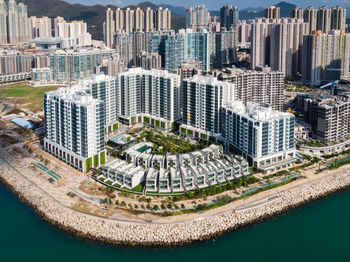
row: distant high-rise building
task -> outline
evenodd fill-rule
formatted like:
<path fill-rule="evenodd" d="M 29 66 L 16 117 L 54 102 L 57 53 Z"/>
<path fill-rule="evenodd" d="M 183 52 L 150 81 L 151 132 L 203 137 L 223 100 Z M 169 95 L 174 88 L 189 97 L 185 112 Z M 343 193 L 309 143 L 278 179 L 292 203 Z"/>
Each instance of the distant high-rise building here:
<path fill-rule="evenodd" d="M 174 72 L 175 74 L 180 75 L 181 83 L 180 87 L 181 91 L 180 90 L 181 100 L 181 109 L 183 105 L 183 96 L 182 98 L 183 93 L 182 89 L 183 85 L 183 80 L 186 79 L 193 77 L 195 75 L 201 74 L 202 70 L 202 63 L 198 61 L 192 60 L 187 60 L 181 64 L 181 67 L 177 68 Z"/>
<path fill-rule="evenodd" d="M 128 67 L 132 67 L 134 64 L 134 35 L 135 34 L 131 33 L 120 32 L 115 34 L 114 39 L 115 47 L 116 51 L 119 55 L 121 58 L 125 59 L 127 68 Z"/>
<path fill-rule="evenodd" d="M 155 20 L 155 28 L 157 31 L 162 30 L 170 30 L 171 28 L 171 11 L 166 8 L 158 7 L 160 8 L 156 9 L 154 14 Z"/>
<path fill-rule="evenodd" d="M 201 29 L 208 28 L 210 21 L 210 14 L 208 10 L 204 4 L 195 7 L 191 7 L 187 9 L 186 20 L 186 28 L 190 28 L 191 29 L 195 32 L 199 31 Z"/>
<path fill-rule="evenodd" d="M 223 68 L 221 67 L 232 65 L 235 59 L 236 55 L 236 49 L 238 45 L 237 41 L 237 35 L 235 29 L 231 27 L 231 31 L 227 31 L 224 27 L 219 33 L 218 31 L 215 35 L 216 41 L 215 46 L 216 50 L 214 59 L 213 64 L 215 68 Z"/>
<path fill-rule="evenodd" d="M 148 70 L 155 69 L 159 69 L 162 67 L 161 60 L 161 56 L 157 53 L 149 53 L 145 51 L 144 51 L 137 55 L 136 66 Z"/>
<path fill-rule="evenodd" d="M 147 32 L 157 30 L 170 30 L 171 26 L 171 12 L 168 8 L 164 8 L 160 7 L 158 9 L 154 10 L 150 8 L 140 8 L 142 7 L 132 8 L 128 7 L 124 9 L 118 8 L 115 10 L 108 8 L 106 11 L 106 19 L 103 26 L 104 34 L 104 39 L 106 46 L 110 47 L 114 47 L 115 43 L 114 41 L 115 39 L 114 35 L 119 32 L 123 32 L 130 33 L 138 31 L 141 32 Z"/>
<path fill-rule="evenodd" d="M 52 31 L 51 18 L 49 18 L 45 16 L 41 18 L 38 18 L 34 16 L 30 16 L 32 17 L 28 18 L 28 28 L 29 36 L 32 40 L 33 39 L 37 37 L 42 38 L 47 38 L 52 37 Z"/>
<path fill-rule="evenodd" d="M 311 5 L 304 10 L 303 10 L 298 7 L 294 9 L 292 16 L 293 18 L 304 19 L 304 23 L 305 22 L 309 24 L 309 32 L 311 33 L 316 30 L 320 31 L 327 34 L 331 30 L 346 30 L 346 9 L 339 6 L 329 9 L 325 5 L 318 9 L 314 9 Z"/>
<path fill-rule="evenodd" d="M 49 55 L 50 63 L 49 64 L 53 74 L 52 79 L 65 82 L 70 81 L 74 81 L 90 77 L 94 74 L 96 67 L 101 63 L 102 59 L 111 56 L 116 50 L 94 50 L 80 50 L 76 51 L 72 50 L 62 51 L 64 50 L 59 50 L 54 53 Z"/>
<path fill-rule="evenodd" d="M 276 111 L 269 107 L 250 102 L 245 105 L 240 101 L 235 101 L 224 106 L 222 111 L 223 119 L 222 124 L 223 136 L 227 144 L 232 151 L 239 153 L 244 157 L 248 159 L 254 167 L 265 172 L 272 171 L 276 168 L 286 167 L 292 164 L 295 160 L 295 149 L 294 134 L 295 118 L 293 114 Z"/>
<path fill-rule="evenodd" d="M 308 35 L 304 36 L 303 57 L 302 75 L 303 79 L 309 81 L 313 84 L 319 84 L 324 81 L 338 80 L 342 78 L 349 80 L 350 78 L 350 34 L 345 34 L 344 31 L 333 30 L 326 34 L 322 34 L 321 31 L 314 31 L 312 35 Z"/>
<path fill-rule="evenodd" d="M 221 110 L 224 105 L 234 100 L 234 89 L 235 87 L 233 83 L 219 81 L 215 78 L 210 76 L 203 76 L 195 75 L 194 77 L 183 80 L 182 96 L 183 98 L 183 125 L 179 126 L 182 133 L 188 134 L 199 139 L 201 138 L 201 134 L 208 134 L 211 136 L 221 133 Z"/>
<path fill-rule="evenodd" d="M 2 53 L 0 56 L 0 74 L 5 75 L 22 73 L 31 71 L 33 59 L 34 57 L 32 53 L 27 53 L 23 54 L 19 53 L 15 52 L 17 53 Z"/>
<path fill-rule="evenodd" d="M 62 39 L 66 42 L 69 42 L 64 45 L 76 47 L 91 46 L 92 43 L 91 38 L 91 34 L 87 32 L 87 24 L 83 21 L 82 20 L 69 22 L 69 23 L 65 21 L 62 17 L 56 17 L 54 21 L 54 29 L 55 37 Z"/>
<path fill-rule="evenodd" d="M 221 27 L 225 27 L 228 30 L 230 30 L 230 28 L 234 27 L 238 24 L 239 20 L 239 12 L 237 7 L 227 4 L 225 4 L 220 10 L 220 21 Z"/>
<path fill-rule="evenodd" d="M 238 24 L 237 32 L 238 34 L 238 42 L 241 43 L 246 43 L 251 41 L 251 31 L 252 25 L 244 20 Z"/>
<path fill-rule="evenodd" d="M 5 44 L 7 43 L 12 44 L 16 44 L 21 42 L 25 42 L 29 40 L 30 35 L 28 31 L 28 21 L 27 6 L 22 3 L 17 4 L 14 0 L 10 0 L 6 3 L 4 0 L 0 0 L 0 44 Z"/>
<path fill-rule="evenodd" d="M 185 30 L 179 30 L 179 34 L 184 36 L 185 41 L 184 44 L 184 60 L 194 60 L 202 62 L 204 72 L 205 71 L 210 71 L 211 60 L 210 53 L 211 55 L 210 34 L 206 29 L 202 29 L 198 32 L 195 32 L 190 29 Z"/>
<path fill-rule="evenodd" d="M 281 18 L 283 19 L 271 19 L 273 20 L 265 19 L 256 19 L 252 25 L 251 40 L 251 69 L 255 69 L 256 67 L 261 65 L 265 66 L 266 65 L 270 66 L 272 70 L 283 71 L 286 76 L 297 76 L 301 71 L 302 61 L 302 56 L 303 36 L 309 34 L 309 25 L 300 19 Z"/>
<path fill-rule="evenodd" d="M 265 18 L 270 19 L 279 19 L 280 17 L 280 7 L 272 6 L 271 6 L 265 9 Z"/>

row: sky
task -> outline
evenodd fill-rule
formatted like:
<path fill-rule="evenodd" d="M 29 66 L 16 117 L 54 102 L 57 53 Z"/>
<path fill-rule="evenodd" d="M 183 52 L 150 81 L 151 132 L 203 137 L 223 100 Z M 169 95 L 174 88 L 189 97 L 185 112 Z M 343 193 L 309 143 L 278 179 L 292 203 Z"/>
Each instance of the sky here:
<path fill-rule="evenodd" d="M 175 6 L 181 6 L 187 8 L 196 5 L 204 3 L 211 10 L 218 10 L 226 3 L 232 4 L 239 7 L 241 9 L 251 7 L 266 7 L 278 3 L 283 0 L 237 0 L 233 1 L 223 0 L 211 0 L 207 1 L 203 0 L 148 0 L 155 4 L 165 3 L 163 4 L 169 4 Z M 311 5 L 317 8 L 325 4 L 329 7 L 332 7 L 337 5 L 341 5 L 344 7 L 350 8 L 350 0 L 289 0 L 284 0 L 287 2 L 292 3 L 303 8 L 307 6 Z M 100 4 L 105 5 L 110 4 L 122 7 L 125 6 L 142 2 L 145 0 L 64 0 L 71 3 L 78 3 L 88 5 Z"/>

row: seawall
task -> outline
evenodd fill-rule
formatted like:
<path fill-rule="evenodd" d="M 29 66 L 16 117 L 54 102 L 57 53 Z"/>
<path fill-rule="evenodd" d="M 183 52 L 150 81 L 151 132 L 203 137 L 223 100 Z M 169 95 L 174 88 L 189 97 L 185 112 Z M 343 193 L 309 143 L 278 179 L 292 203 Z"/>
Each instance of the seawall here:
<path fill-rule="evenodd" d="M 8 187 L 24 202 L 33 208 L 41 217 L 55 226 L 81 237 L 113 244 L 128 245 L 180 245 L 211 238 L 221 234 L 264 219 L 283 212 L 289 209 L 297 207 L 315 199 L 323 197 L 333 192 L 341 190 L 350 186 L 350 170 L 327 176 L 315 181 L 310 182 L 280 193 L 280 198 L 270 203 L 247 210 L 236 212 L 234 210 L 212 216 L 181 223 L 169 224 L 144 223 L 132 222 L 123 222 L 85 214 L 74 210 L 65 206 L 47 194 L 26 178 L 15 172 L 3 172 L 0 176 L 0 182 Z"/>

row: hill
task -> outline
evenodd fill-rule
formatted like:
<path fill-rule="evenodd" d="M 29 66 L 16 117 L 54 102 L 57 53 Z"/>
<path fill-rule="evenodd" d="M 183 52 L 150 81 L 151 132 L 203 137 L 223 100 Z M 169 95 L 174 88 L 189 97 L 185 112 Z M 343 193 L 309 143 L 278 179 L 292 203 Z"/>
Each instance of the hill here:
<path fill-rule="evenodd" d="M 253 19 L 259 17 L 265 17 L 265 9 L 261 7 L 262 8 L 258 8 L 254 7 L 252 8 L 248 8 L 244 9 L 239 12 L 240 19 L 243 20 Z M 294 9 L 295 9 L 296 5 L 288 3 L 283 1 L 275 5 L 275 6 L 280 7 L 280 13 L 281 17 L 290 17 L 291 14 Z"/>

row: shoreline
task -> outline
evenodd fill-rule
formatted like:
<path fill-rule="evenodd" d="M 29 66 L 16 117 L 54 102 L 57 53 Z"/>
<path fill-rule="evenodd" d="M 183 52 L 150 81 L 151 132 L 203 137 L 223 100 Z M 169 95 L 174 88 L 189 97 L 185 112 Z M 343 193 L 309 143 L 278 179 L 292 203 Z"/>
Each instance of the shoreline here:
<path fill-rule="evenodd" d="M 248 210 L 238 211 L 232 210 L 219 214 L 180 223 L 165 224 L 130 222 L 123 222 L 95 216 L 87 214 L 77 211 L 65 206 L 54 198 L 48 195 L 29 180 L 15 172 L 0 175 L 0 183 L 7 187 L 25 204 L 34 209 L 35 213 L 48 223 L 77 237 L 84 239 L 116 245 L 145 246 L 176 246 L 189 244 L 200 241 L 208 240 L 255 223 L 266 220 L 272 217 L 307 204 L 312 201 L 326 197 L 332 193 L 345 190 L 350 188 L 350 169 L 336 174 L 331 174 L 312 182 L 307 182 L 294 188 L 281 193 L 281 198 L 265 205 L 254 207 Z"/>

